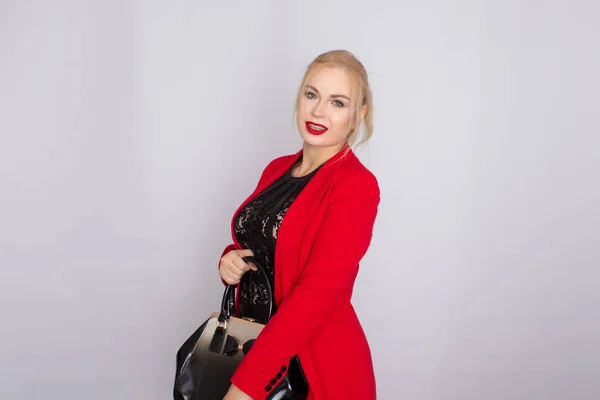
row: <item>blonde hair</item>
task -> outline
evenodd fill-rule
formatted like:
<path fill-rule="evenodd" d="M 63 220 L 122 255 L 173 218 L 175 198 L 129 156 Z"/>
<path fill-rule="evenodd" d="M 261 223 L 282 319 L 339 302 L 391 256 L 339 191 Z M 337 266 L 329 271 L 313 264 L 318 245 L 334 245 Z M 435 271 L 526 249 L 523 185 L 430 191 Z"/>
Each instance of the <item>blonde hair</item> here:
<path fill-rule="evenodd" d="M 307 82 L 312 74 L 319 69 L 325 67 L 334 67 L 341 68 L 349 74 L 353 83 L 353 87 L 351 96 L 352 100 L 352 114 L 354 117 L 354 128 L 348 136 L 347 141 L 351 147 L 357 147 L 366 142 L 371 138 L 373 130 L 373 100 L 366 70 L 361 62 L 350 52 L 346 50 L 331 50 L 316 57 L 307 68 L 305 72 L 298 91 L 295 104 L 295 110 L 297 110 L 299 102 L 305 90 Z M 362 106 L 366 106 L 366 112 L 364 118 L 361 123 Z M 356 143 L 361 131 L 361 125 L 363 133 L 362 139 Z"/>

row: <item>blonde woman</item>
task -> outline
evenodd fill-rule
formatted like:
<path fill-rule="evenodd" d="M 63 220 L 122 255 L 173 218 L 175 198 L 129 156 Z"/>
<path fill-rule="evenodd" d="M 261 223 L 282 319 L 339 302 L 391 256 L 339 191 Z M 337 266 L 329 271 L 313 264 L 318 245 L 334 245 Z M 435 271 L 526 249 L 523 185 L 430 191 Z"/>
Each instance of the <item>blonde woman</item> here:
<path fill-rule="evenodd" d="M 351 296 L 360 261 L 369 247 L 380 198 L 380 192 L 376 178 L 357 158 L 352 149 L 354 144 L 368 140 L 372 133 L 373 104 L 367 74 L 362 64 L 349 51 L 335 50 L 320 55 L 308 66 L 299 88 L 296 104 L 297 128 L 303 140 L 302 149 L 296 153 L 275 159 L 264 170 L 255 190 L 239 207 L 232 219 L 232 244 L 226 247 L 219 264 L 219 275 L 226 284 L 240 285 L 236 308 L 238 314 L 266 322 L 264 283 L 252 264 L 244 262 L 243 257 L 253 255 L 265 265 L 270 273 L 277 309 L 234 374 L 225 400 L 266 399 L 288 371 L 290 360 L 297 356 L 308 385 L 308 400 L 368 400 L 376 398 L 375 380 L 369 344 L 351 303 Z"/>

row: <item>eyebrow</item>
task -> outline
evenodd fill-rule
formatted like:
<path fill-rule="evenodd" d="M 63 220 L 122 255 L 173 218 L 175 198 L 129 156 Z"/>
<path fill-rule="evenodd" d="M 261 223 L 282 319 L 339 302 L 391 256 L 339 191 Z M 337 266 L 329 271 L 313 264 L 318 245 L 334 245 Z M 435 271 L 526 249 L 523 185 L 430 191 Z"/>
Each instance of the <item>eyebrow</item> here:
<path fill-rule="evenodd" d="M 334 98 L 343 98 L 348 100 L 349 102 L 350 100 L 350 98 L 348 96 L 340 94 L 334 94 L 329 97 Z M 319 93 L 318 89 L 313 86 L 309 85 L 306 85 L 306 87 L 311 89 L 315 91 L 317 93 Z"/>

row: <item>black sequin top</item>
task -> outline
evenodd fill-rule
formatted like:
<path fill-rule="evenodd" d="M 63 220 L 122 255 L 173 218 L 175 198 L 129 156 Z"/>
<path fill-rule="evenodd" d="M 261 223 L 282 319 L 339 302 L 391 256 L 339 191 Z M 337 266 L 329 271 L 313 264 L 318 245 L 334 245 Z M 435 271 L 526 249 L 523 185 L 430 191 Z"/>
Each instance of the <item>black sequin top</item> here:
<path fill-rule="evenodd" d="M 242 208 L 236 216 L 234 223 L 234 235 L 243 248 L 252 250 L 255 257 L 263 263 L 269 272 L 271 284 L 274 290 L 274 257 L 278 231 L 282 221 L 291 204 L 319 169 L 301 177 L 294 177 L 289 170 Z M 253 318 L 262 323 L 266 323 L 268 319 L 268 300 L 266 287 L 262 275 L 249 269 L 242 277 L 239 288 L 239 308 L 240 316 Z"/>

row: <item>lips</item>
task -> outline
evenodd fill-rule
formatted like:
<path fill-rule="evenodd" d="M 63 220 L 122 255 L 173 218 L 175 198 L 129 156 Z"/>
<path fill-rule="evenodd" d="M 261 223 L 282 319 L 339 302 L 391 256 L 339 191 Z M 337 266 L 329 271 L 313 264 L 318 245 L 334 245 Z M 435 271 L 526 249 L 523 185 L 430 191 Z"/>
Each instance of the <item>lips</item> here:
<path fill-rule="evenodd" d="M 308 121 L 304 124 L 306 124 L 306 128 L 309 133 L 313 135 L 321 135 L 326 132 L 329 129 L 323 125 L 315 123 L 311 121 Z"/>

